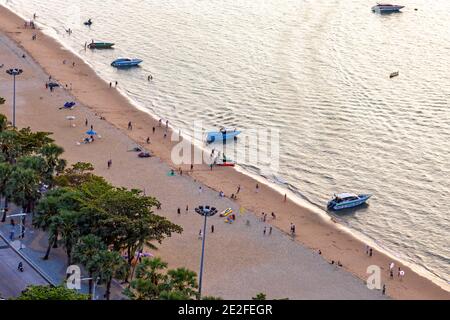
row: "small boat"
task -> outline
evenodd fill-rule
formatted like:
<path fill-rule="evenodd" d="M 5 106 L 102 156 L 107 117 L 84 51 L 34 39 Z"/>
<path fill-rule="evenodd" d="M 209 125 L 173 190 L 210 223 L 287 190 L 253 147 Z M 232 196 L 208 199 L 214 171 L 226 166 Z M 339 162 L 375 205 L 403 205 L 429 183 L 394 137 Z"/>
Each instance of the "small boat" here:
<path fill-rule="evenodd" d="M 89 26 L 91 26 L 93 24 L 92 19 L 88 19 L 88 21 L 84 22 L 84 25 Z"/>
<path fill-rule="evenodd" d="M 334 198 L 328 202 L 327 208 L 330 210 L 335 210 L 335 211 L 359 206 L 365 203 L 370 199 L 372 195 L 368 194 L 364 194 L 358 195 L 350 193 L 344 193 L 340 194 L 334 195 Z"/>
<path fill-rule="evenodd" d="M 108 49 L 112 48 L 115 44 L 114 43 L 102 42 L 93 42 L 88 45 L 89 50 L 90 49 Z"/>
<path fill-rule="evenodd" d="M 398 72 L 394 72 L 390 74 L 390 78 L 393 78 L 399 76 L 399 72 L 397 71 Z"/>
<path fill-rule="evenodd" d="M 122 58 L 118 58 L 120 59 L 117 59 L 111 63 L 112 66 L 118 68 L 122 68 L 138 66 L 139 64 L 143 62 L 143 60 L 139 59 Z"/>
<path fill-rule="evenodd" d="M 372 7 L 372 11 L 374 12 L 381 13 L 388 13 L 399 12 L 405 6 L 389 4 L 378 3 L 378 4 Z"/>
<path fill-rule="evenodd" d="M 222 142 L 226 143 L 227 140 L 231 140 L 232 139 L 236 140 L 237 136 L 241 134 L 241 132 L 236 130 L 229 130 L 221 127 L 220 131 L 216 132 L 209 132 L 207 133 L 207 137 L 206 139 L 207 143 Z"/>
<path fill-rule="evenodd" d="M 221 167 L 234 167 L 236 166 L 236 162 L 232 160 L 227 158 L 228 157 L 217 157 L 214 162 L 215 165 Z"/>

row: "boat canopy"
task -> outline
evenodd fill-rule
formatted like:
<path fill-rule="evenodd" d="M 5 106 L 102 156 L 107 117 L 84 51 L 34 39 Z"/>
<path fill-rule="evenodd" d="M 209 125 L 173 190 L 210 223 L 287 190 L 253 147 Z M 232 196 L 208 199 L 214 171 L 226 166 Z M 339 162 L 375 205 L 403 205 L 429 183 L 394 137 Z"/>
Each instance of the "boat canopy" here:
<path fill-rule="evenodd" d="M 354 197 L 358 198 L 358 195 L 350 193 L 340 193 L 342 194 L 338 194 L 337 193 L 336 198 L 341 199 L 354 198 Z"/>

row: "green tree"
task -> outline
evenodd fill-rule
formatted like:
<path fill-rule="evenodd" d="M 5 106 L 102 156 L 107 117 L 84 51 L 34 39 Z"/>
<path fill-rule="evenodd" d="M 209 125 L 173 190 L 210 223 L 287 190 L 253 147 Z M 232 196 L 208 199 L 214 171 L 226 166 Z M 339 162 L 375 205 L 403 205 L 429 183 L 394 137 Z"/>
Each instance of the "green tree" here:
<path fill-rule="evenodd" d="M 95 182 L 107 184 L 103 177 L 96 176 L 92 173 L 95 168 L 89 163 L 79 162 L 75 164 L 70 168 L 66 169 L 63 173 L 55 177 L 55 184 L 59 186 L 66 187 L 80 187 L 82 184 L 90 182 Z"/>
<path fill-rule="evenodd" d="M 138 266 L 136 270 L 136 275 L 135 279 L 131 281 L 130 286 L 124 292 L 127 296 L 134 300 L 188 300 L 197 298 L 198 294 L 197 276 L 195 272 L 184 268 L 166 271 L 168 265 L 159 258 L 147 259 L 146 257 Z"/>
<path fill-rule="evenodd" d="M 8 129 L 9 128 L 9 124 L 6 116 L 2 114 L 0 114 L 0 132 L 2 132 Z M 0 105 L 2 104 L 1 102 Z"/>
<path fill-rule="evenodd" d="M 42 230 L 48 233 L 48 247 L 45 256 L 42 258 L 45 260 L 49 259 L 50 252 L 52 247 L 57 248 L 57 240 L 59 236 L 59 230 L 61 221 L 59 217 L 65 211 L 80 211 L 81 205 L 78 199 L 80 195 L 78 191 L 68 188 L 58 188 L 53 190 L 48 191 L 45 197 L 40 200 L 36 208 L 36 212 L 33 218 L 33 226 Z"/>
<path fill-rule="evenodd" d="M 136 190 L 128 190 L 121 188 L 114 188 L 109 190 L 93 201 L 95 207 L 98 208 L 99 214 L 104 217 L 99 220 L 99 227 L 98 232 L 106 244 L 113 246 L 116 251 L 126 250 L 129 266 L 136 252 L 146 246 L 155 249 L 154 241 L 161 243 L 166 237 L 170 237 L 173 232 L 182 233 L 182 228 L 163 217 L 153 214 L 152 207 L 158 205 L 158 201 L 154 198 L 142 195 L 140 191 Z"/>
<path fill-rule="evenodd" d="M 194 272 L 185 268 L 177 268 L 179 269 L 169 270 L 168 273 L 168 286 L 171 292 L 175 292 L 180 296 L 184 297 L 183 301 L 196 298 L 198 294 L 197 274 Z"/>
<path fill-rule="evenodd" d="M 93 283 L 93 278 L 94 274 L 98 274 L 100 271 L 99 267 L 98 258 L 99 252 L 107 249 L 105 244 L 101 240 L 99 237 L 92 235 L 88 235 L 79 239 L 79 241 L 74 248 L 73 253 L 73 262 L 82 264 L 88 273 L 90 278 L 89 283 L 89 295 L 92 295 Z"/>
<path fill-rule="evenodd" d="M 1 217 L 1 222 L 5 222 L 6 220 L 7 211 L 6 209 L 8 206 L 8 199 L 6 190 L 6 186 L 8 185 L 9 178 L 12 170 L 12 166 L 8 163 L 4 162 L 0 162 L 0 201 L 2 196 L 5 200 L 4 201 L 4 206 L 5 210 L 3 212 L 2 219 Z"/>
<path fill-rule="evenodd" d="M 158 300 L 162 291 L 168 291 L 168 276 L 163 272 L 167 269 L 168 265 L 159 258 L 148 259 L 146 258 L 137 266 L 135 279 L 131 281 L 130 286 L 125 292 L 126 295 L 135 300 Z"/>
<path fill-rule="evenodd" d="M 252 300 L 258 300 L 262 301 L 267 300 L 266 294 L 262 293 L 260 293 L 255 296 L 257 297 L 253 297 Z"/>
<path fill-rule="evenodd" d="M 25 169 L 17 166 L 13 168 L 13 169 L 6 184 L 6 196 L 17 205 L 22 207 L 23 211 L 29 213 L 33 211 L 35 204 L 39 197 L 39 178 L 37 174 L 34 170 L 30 169 Z"/>
<path fill-rule="evenodd" d="M 102 250 L 96 256 L 97 261 L 94 263 L 98 265 L 98 272 L 94 276 L 95 278 L 99 278 L 100 282 L 106 284 L 106 289 L 105 298 L 110 301 L 111 290 L 111 286 L 113 278 L 120 279 L 125 279 L 128 268 L 128 266 L 126 262 L 119 253 L 114 251 Z"/>
<path fill-rule="evenodd" d="M 57 220 L 56 224 L 58 229 L 58 233 L 60 237 L 60 241 L 65 249 L 67 257 L 67 264 L 70 265 L 72 264 L 72 252 L 73 248 L 77 243 L 80 237 L 80 230 L 78 225 L 78 221 L 79 213 L 72 211 L 64 211 L 55 219 Z"/>
<path fill-rule="evenodd" d="M 85 294 L 81 294 L 75 291 L 62 286 L 53 287 L 49 286 L 34 286 L 34 285 L 26 288 L 16 300 L 88 300 L 89 296 Z"/>
<path fill-rule="evenodd" d="M 66 162 L 64 159 L 60 159 L 60 156 L 64 153 L 64 149 L 60 147 L 53 143 L 50 143 L 43 146 L 39 151 L 45 160 L 47 165 L 47 169 L 44 176 L 46 183 L 52 186 L 53 181 L 53 177 L 55 173 L 61 173 L 65 170 Z"/>

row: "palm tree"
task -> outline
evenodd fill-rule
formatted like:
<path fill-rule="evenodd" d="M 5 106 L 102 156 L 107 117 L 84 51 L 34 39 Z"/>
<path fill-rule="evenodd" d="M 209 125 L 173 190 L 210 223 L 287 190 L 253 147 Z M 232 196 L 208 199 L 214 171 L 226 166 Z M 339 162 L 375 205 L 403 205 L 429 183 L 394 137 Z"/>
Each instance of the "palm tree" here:
<path fill-rule="evenodd" d="M 42 259 L 46 260 L 49 258 L 50 252 L 52 247 L 57 248 L 57 240 L 59 236 L 59 231 L 61 222 L 60 215 L 63 211 L 79 211 L 79 202 L 77 199 L 77 192 L 66 188 L 58 188 L 48 192 L 44 198 L 40 200 L 36 208 L 36 212 L 33 218 L 33 226 L 47 232 L 48 234 L 48 247 L 45 255 Z"/>
<path fill-rule="evenodd" d="M 192 271 L 185 268 L 180 268 L 168 271 L 168 281 L 169 287 L 171 291 L 176 293 L 180 296 L 182 296 L 186 299 L 196 298 L 198 294 L 198 290 L 197 277 L 196 273 Z"/>
<path fill-rule="evenodd" d="M 52 184 L 52 179 L 55 173 L 60 173 L 64 171 L 66 164 L 65 160 L 58 158 L 64 153 L 64 149 L 60 147 L 53 143 L 50 143 L 45 145 L 40 149 L 40 153 L 44 158 L 47 164 L 46 180 L 50 184 Z"/>
<path fill-rule="evenodd" d="M 68 261 L 67 264 L 70 265 L 72 264 L 72 251 L 74 247 L 78 241 L 80 236 L 80 232 L 78 224 L 78 218 L 79 214 L 77 212 L 69 211 L 64 211 L 56 218 L 57 222 L 58 233 L 60 237 L 60 241 L 65 249 L 67 256 Z"/>
<path fill-rule="evenodd" d="M 10 164 L 5 162 L 0 162 L 0 201 L 3 196 L 5 199 L 3 215 L 2 214 L 1 222 L 5 222 L 6 220 L 7 211 L 8 205 L 8 198 L 6 192 L 6 188 L 11 172 L 12 168 Z"/>
<path fill-rule="evenodd" d="M 6 116 L 2 114 L 0 114 L 0 132 L 7 130 L 9 128 L 9 124 Z M 0 105 L 2 104 L 1 101 L 2 98 L 0 96 Z"/>
<path fill-rule="evenodd" d="M 6 184 L 5 192 L 7 197 L 17 205 L 22 207 L 24 212 L 31 212 L 39 196 L 39 178 L 35 171 L 31 169 L 25 169 L 18 166 L 14 167 Z"/>
<path fill-rule="evenodd" d="M 88 235 L 79 239 L 79 241 L 76 245 L 73 250 L 73 260 L 75 263 L 79 263 L 83 265 L 88 273 L 90 278 L 89 283 L 89 295 L 92 295 L 93 283 L 93 275 L 99 272 L 98 255 L 100 251 L 107 249 L 105 244 L 101 240 L 99 237 L 92 235 Z"/>
<path fill-rule="evenodd" d="M 168 264 L 159 258 L 150 259 L 146 258 L 137 266 L 135 280 L 131 281 L 130 286 L 125 292 L 126 295 L 135 300 L 155 300 L 159 299 L 161 292 L 166 291 L 169 289 L 167 285 L 168 276 L 163 273 L 167 268 Z"/>
<path fill-rule="evenodd" d="M 99 278 L 101 282 L 106 284 L 106 289 L 105 298 L 110 301 L 111 290 L 111 286 L 113 278 L 123 279 L 127 273 L 128 267 L 126 262 L 118 252 L 112 251 L 102 250 L 97 255 L 99 270 L 94 276 Z"/>

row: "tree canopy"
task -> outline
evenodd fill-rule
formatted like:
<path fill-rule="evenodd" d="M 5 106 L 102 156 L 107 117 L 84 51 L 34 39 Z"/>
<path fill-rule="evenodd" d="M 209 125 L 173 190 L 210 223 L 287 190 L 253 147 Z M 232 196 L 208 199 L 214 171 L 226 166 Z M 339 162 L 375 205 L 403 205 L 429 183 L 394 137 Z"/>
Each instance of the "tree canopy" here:
<path fill-rule="evenodd" d="M 19 297 L 15 298 L 15 300 L 89 300 L 89 295 L 78 293 L 77 291 L 69 289 L 63 286 L 51 287 L 53 286 L 29 286 L 23 291 Z"/>

